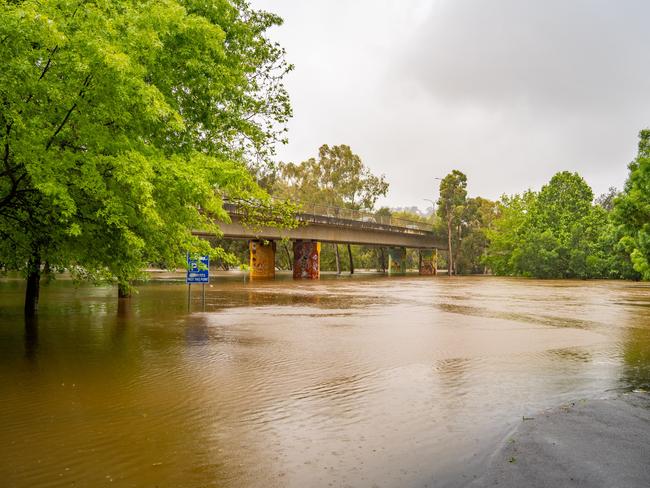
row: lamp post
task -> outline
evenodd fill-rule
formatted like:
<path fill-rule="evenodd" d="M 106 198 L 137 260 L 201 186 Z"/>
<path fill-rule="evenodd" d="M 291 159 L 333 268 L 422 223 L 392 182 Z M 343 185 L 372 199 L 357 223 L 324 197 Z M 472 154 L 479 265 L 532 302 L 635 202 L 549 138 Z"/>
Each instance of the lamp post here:
<path fill-rule="evenodd" d="M 422 199 L 429 202 L 430 202 L 432 207 L 432 213 L 435 214 L 435 201 L 432 200 L 427 198 Z"/>

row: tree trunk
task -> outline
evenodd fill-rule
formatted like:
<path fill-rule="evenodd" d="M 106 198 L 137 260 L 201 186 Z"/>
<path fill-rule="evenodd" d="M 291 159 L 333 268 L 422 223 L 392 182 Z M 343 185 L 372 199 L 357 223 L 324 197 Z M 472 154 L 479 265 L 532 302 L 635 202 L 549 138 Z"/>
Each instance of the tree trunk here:
<path fill-rule="evenodd" d="M 289 251 L 287 244 L 285 243 L 283 246 L 287 257 L 288 263 L 288 268 L 289 270 L 293 270 L 293 260 Z"/>
<path fill-rule="evenodd" d="M 458 264 L 461 252 L 462 234 L 462 229 L 459 223 L 457 230 L 457 244 L 456 253 L 454 257 L 454 266 L 455 264 L 454 273 L 456 275 L 458 275 L 457 262 Z"/>
<path fill-rule="evenodd" d="M 25 315 L 24 318 L 25 327 L 24 334 L 24 340 L 25 356 L 28 360 L 32 361 L 36 360 L 38 347 L 38 314 L 33 315 Z"/>
<path fill-rule="evenodd" d="M 341 275 L 340 258 L 338 244 L 336 243 L 334 243 L 335 253 L 336 271 L 337 275 Z"/>
<path fill-rule="evenodd" d="M 27 282 L 24 309 L 25 316 L 32 316 L 37 312 L 40 289 L 41 265 L 41 259 L 39 251 L 34 251 L 30 257 L 28 262 L 27 273 Z"/>
<path fill-rule="evenodd" d="M 380 258 L 381 262 L 380 264 L 382 272 L 385 273 L 386 271 L 386 267 L 385 252 L 383 247 L 380 247 Z"/>
<path fill-rule="evenodd" d="M 350 244 L 347 244 L 348 253 L 349 257 L 350 273 L 351 275 L 354 274 L 354 265 L 352 253 Z"/>
<path fill-rule="evenodd" d="M 447 223 L 448 231 L 448 276 L 452 276 L 453 270 L 453 258 L 452 249 L 451 226 L 451 219 L 449 218 Z"/>
<path fill-rule="evenodd" d="M 52 281 L 52 274 L 50 265 L 49 261 L 46 260 L 43 265 L 43 274 L 45 279 L 45 283 L 48 284 Z"/>
<path fill-rule="evenodd" d="M 122 281 L 122 280 L 118 282 L 118 298 L 130 298 L 131 296 L 131 287 L 129 282 L 127 281 Z"/>

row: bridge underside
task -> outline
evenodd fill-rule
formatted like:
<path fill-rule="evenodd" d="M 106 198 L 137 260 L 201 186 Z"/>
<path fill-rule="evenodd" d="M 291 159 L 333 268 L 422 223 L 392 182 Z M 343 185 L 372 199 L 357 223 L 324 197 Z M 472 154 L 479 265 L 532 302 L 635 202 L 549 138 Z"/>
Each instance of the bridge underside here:
<path fill-rule="evenodd" d="M 320 257 L 321 243 L 340 243 L 384 247 L 388 248 L 389 261 L 388 274 L 404 274 L 406 270 L 406 248 L 419 249 L 419 274 L 428 275 L 436 273 L 436 265 L 437 249 L 444 249 L 445 242 L 435 236 L 433 232 L 414 227 L 398 227 L 375 222 L 355 221 L 323 216 L 307 215 L 298 215 L 302 225 L 294 229 L 280 229 L 272 227 L 251 228 L 243 224 L 239 215 L 231 214 L 232 222 L 219 224 L 224 238 L 248 240 L 250 255 L 250 277 L 258 279 L 275 277 L 275 265 L 276 241 L 286 239 L 293 241 L 293 273 L 295 279 L 318 279 L 320 275 Z M 213 237 L 211 233 L 195 232 L 196 236 Z"/>
<path fill-rule="evenodd" d="M 335 225 L 328 221 L 321 222 L 315 221 L 305 222 L 300 226 L 294 229 L 281 229 L 269 227 L 255 228 L 250 228 L 242 224 L 238 216 L 232 216 L 232 223 L 219 223 L 224 238 L 254 240 L 280 240 L 284 238 L 295 241 L 312 241 L 361 245 L 395 247 L 405 247 L 419 249 L 445 249 L 446 243 L 431 232 L 423 231 L 418 229 L 396 228 L 377 224 L 354 221 L 349 222 L 338 220 Z"/>

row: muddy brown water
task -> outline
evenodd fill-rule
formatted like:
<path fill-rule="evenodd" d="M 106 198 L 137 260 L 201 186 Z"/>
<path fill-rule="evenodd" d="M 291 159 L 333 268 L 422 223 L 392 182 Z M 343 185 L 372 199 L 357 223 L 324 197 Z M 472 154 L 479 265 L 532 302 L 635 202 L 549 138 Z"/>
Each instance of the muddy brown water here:
<path fill-rule="evenodd" d="M 25 323 L 21 313 L 23 283 L 9 278 L 0 282 L 0 485 L 10 487 L 109 486 L 129 487 L 416 486 L 462 486 L 480 472 L 487 458 L 522 418 L 566 401 L 650 386 L 650 285 L 641 283 L 594 281 L 543 281 L 499 278 L 361 277 L 298 282 L 287 279 L 252 283 L 239 276 L 218 276 L 206 290 L 205 306 L 195 286 L 189 312 L 186 286 L 175 281 L 151 281 L 130 300 L 117 300 L 115 289 L 80 286 L 62 279 L 43 287 L 38 321 Z"/>

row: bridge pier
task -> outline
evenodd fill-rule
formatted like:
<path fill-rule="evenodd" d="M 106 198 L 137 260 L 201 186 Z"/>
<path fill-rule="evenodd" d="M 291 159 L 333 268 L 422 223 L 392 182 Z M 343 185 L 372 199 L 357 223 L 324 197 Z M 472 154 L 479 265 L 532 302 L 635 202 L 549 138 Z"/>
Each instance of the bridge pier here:
<path fill-rule="evenodd" d="M 293 279 L 320 279 L 320 254 L 321 246 L 320 242 L 311 241 L 295 240 L 293 244 L 294 261 L 293 266 Z"/>
<path fill-rule="evenodd" d="M 419 275 L 437 275 L 437 250 L 433 249 L 429 250 L 419 250 Z"/>
<path fill-rule="evenodd" d="M 249 240 L 249 247 L 250 259 L 249 274 L 251 279 L 267 279 L 275 277 L 275 257 L 276 245 L 275 241 L 255 240 Z"/>
<path fill-rule="evenodd" d="M 406 248 L 402 247 L 398 247 L 396 248 L 389 248 L 388 253 L 388 275 L 398 275 L 406 273 Z"/>

